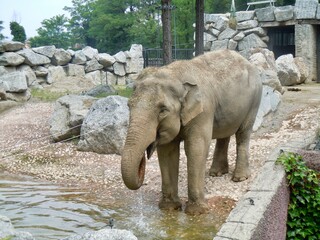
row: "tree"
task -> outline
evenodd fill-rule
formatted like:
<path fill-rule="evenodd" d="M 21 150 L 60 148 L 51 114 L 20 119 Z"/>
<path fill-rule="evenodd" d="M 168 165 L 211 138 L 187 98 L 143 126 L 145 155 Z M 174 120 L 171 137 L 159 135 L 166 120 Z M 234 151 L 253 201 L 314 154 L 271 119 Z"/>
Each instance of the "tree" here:
<path fill-rule="evenodd" d="M 204 28 L 204 0 L 196 0 L 196 31 L 195 54 L 196 56 L 204 53 L 204 48 L 203 44 L 204 40 L 203 38 Z"/>
<path fill-rule="evenodd" d="M 132 35 L 130 35 L 130 30 L 133 25 L 134 19 L 134 15 L 135 7 L 131 4 L 135 1 L 125 0 L 120 0 L 116 1 L 112 0 L 98 0 L 93 3 L 93 14 L 91 22 L 90 20 L 89 36 L 96 40 L 96 48 L 101 52 L 115 53 L 122 49 L 128 49 L 132 43 L 133 39 Z"/>
<path fill-rule="evenodd" d="M 5 39 L 5 37 L 1 32 L 4 28 L 2 25 L 3 23 L 4 22 L 0 20 L 0 41 L 1 40 Z"/>
<path fill-rule="evenodd" d="M 24 27 L 22 26 L 18 23 L 14 21 L 9 23 L 11 24 L 10 25 L 11 35 L 13 35 L 13 41 L 24 42 L 25 42 L 26 38 L 26 35 Z"/>
<path fill-rule="evenodd" d="M 77 44 L 95 47 L 95 39 L 89 36 L 90 23 L 92 19 L 93 15 L 92 13 L 93 9 L 93 0 L 72 0 L 73 7 L 64 7 L 64 10 L 69 12 L 71 17 L 68 24 L 68 30 L 70 33 L 71 39 L 70 39 L 73 46 Z"/>
<path fill-rule="evenodd" d="M 32 38 L 30 38 L 31 45 L 34 47 L 48 45 L 54 45 L 58 48 L 62 48 L 66 49 L 70 47 L 71 46 L 70 39 L 70 35 L 68 31 L 67 30 L 68 18 L 63 15 L 58 15 L 48 19 L 46 19 L 41 22 L 42 26 L 38 29 L 37 30 L 38 36 L 36 36 Z"/>
<path fill-rule="evenodd" d="M 172 10 L 171 0 L 161 0 L 162 19 L 163 39 L 163 64 L 166 65 L 172 62 L 172 45 L 171 26 L 171 8 Z"/>

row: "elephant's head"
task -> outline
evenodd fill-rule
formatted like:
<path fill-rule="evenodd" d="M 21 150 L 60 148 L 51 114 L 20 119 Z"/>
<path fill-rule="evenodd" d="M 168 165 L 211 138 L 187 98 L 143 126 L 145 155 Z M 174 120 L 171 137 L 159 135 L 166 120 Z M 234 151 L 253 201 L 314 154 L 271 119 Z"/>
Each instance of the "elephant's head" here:
<path fill-rule="evenodd" d="M 146 162 L 145 151 L 149 159 L 158 145 L 169 143 L 177 137 L 180 131 L 181 127 L 187 124 L 195 117 L 203 111 L 201 96 L 197 84 L 193 81 L 182 79 L 183 74 L 175 74 L 164 67 L 159 69 L 147 69 L 140 75 L 136 82 L 134 92 L 128 104 L 130 109 L 130 123 L 124 148 L 122 155 L 121 167 L 122 175 L 124 182 L 129 189 L 135 190 L 141 187 L 144 180 L 145 166 Z"/>

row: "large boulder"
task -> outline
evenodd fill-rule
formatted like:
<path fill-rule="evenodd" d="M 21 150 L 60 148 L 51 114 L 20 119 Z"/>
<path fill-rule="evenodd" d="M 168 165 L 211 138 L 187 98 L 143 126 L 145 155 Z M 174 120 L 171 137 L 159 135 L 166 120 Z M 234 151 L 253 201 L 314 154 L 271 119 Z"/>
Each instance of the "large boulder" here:
<path fill-rule="evenodd" d="M 293 55 L 291 54 L 286 54 L 288 55 L 283 55 L 278 58 L 277 57 L 276 63 L 277 69 L 277 73 L 280 81 L 283 86 L 289 86 L 296 85 L 301 83 L 300 79 L 301 75 L 299 70 L 297 66 L 294 61 Z"/>
<path fill-rule="evenodd" d="M 20 93 L 25 92 L 28 88 L 26 76 L 23 72 L 14 72 L 10 73 L 0 76 L 0 83 L 3 82 L 5 82 L 7 87 L 6 91 L 9 92 Z"/>
<path fill-rule="evenodd" d="M 110 85 L 104 84 L 102 84 L 82 93 L 82 95 L 86 95 L 94 97 L 99 97 L 104 95 L 104 97 L 111 95 L 115 95 L 117 93 L 115 89 Z"/>
<path fill-rule="evenodd" d="M 51 61 L 49 58 L 43 55 L 35 53 L 35 52 L 30 49 L 24 49 L 17 52 L 19 54 L 25 58 L 25 63 L 31 66 L 33 66 L 49 64 Z"/>
<path fill-rule="evenodd" d="M 56 142 L 64 140 L 71 138 L 75 136 L 79 136 L 80 134 L 81 125 L 91 106 L 97 99 L 93 97 L 89 96 L 67 95 L 58 99 L 55 104 L 54 110 L 49 120 L 50 128 L 50 133 L 54 141 Z"/>
<path fill-rule="evenodd" d="M 274 89 L 268 86 L 264 85 L 263 88 L 261 100 L 260 104 L 256 118 L 253 128 L 253 131 L 256 131 L 261 125 L 263 121 L 264 116 L 268 115 L 269 113 L 274 112 L 276 111 L 281 101 L 281 95 L 278 91 L 274 91 Z"/>
<path fill-rule="evenodd" d="M 260 37 L 254 33 L 252 33 L 246 36 L 239 42 L 238 47 L 239 51 L 240 51 L 253 48 L 267 48 L 267 44 L 266 43 L 262 41 Z"/>
<path fill-rule="evenodd" d="M 56 48 L 53 44 L 52 46 L 45 46 L 34 48 L 32 48 L 33 51 L 39 54 L 46 56 L 50 58 L 52 58 L 55 52 Z"/>
<path fill-rule="evenodd" d="M 101 229 L 103 230 L 89 232 L 81 235 L 76 235 L 72 236 L 62 239 L 63 240 L 121 240 L 138 240 L 138 238 L 131 232 L 127 230 L 113 229 Z"/>
<path fill-rule="evenodd" d="M 124 144 L 129 122 L 129 109 L 127 105 L 128 99 L 120 96 L 109 96 L 105 98 L 100 99 L 93 104 L 83 122 L 81 129 L 81 136 L 78 145 L 78 149 L 82 151 L 92 151 L 97 153 L 110 154 L 121 154 Z"/>
<path fill-rule="evenodd" d="M 30 233 L 26 232 L 24 232 L 16 231 L 13 226 L 10 220 L 10 219 L 5 216 L 0 215 L 0 239 L 7 240 L 34 240 L 34 238 Z"/>
<path fill-rule="evenodd" d="M 23 43 L 15 41 L 11 41 L 3 40 L 5 41 L 0 41 L 0 49 L 3 49 L 4 52 L 12 52 L 20 50 L 24 48 L 25 47 Z"/>
<path fill-rule="evenodd" d="M 6 52 L 2 54 L 0 54 L 0 65 L 3 66 L 17 66 L 23 63 L 24 61 L 24 57 L 23 57 L 18 54 L 14 52 Z"/>
<path fill-rule="evenodd" d="M 54 65 L 58 65 L 62 66 L 67 64 L 71 61 L 72 57 L 70 53 L 67 51 L 63 49 L 56 49 L 52 58 L 52 62 Z"/>

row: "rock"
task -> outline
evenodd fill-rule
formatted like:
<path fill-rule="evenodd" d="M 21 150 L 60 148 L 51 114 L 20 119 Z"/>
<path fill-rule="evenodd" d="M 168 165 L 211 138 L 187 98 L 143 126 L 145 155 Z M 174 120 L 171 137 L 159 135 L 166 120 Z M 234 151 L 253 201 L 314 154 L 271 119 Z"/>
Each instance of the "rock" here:
<path fill-rule="evenodd" d="M 298 82 L 303 83 L 307 81 L 308 81 L 309 75 L 309 70 L 308 66 L 305 61 L 302 57 L 295 57 L 294 59 L 294 63 L 295 63 L 300 73 L 300 81 Z"/>
<path fill-rule="evenodd" d="M 77 148 L 82 151 L 92 151 L 97 153 L 110 154 L 121 154 L 124 144 L 129 122 L 129 109 L 127 105 L 128 99 L 120 96 L 110 96 L 100 99 L 93 104 L 83 122 L 81 129 L 81 137 Z"/>
<path fill-rule="evenodd" d="M 16 67 L 10 67 L 0 66 L 0 76 L 4 75 L 8 73 L 15 72 L 16 71 Z"/>
<path fill-rule="evenodd" d="M 268 86 L 263 86 L 262 96 L 261 101 L 256 118 L 253 128 L 253 131 L 256 131 L 261 125 L 263 121 L 264 116 L 265 116 L 271 112 L 272 112 L 276 111 L 281 101 L 281 95 L 279 92 Z"/>
<path fill-rule="evenodd" d="M 9 218 L 0 215 L 0 239 L 5 240 L 34 240 L 33 236 L 30 233 L 26 232 L 19 232 L 15 230 Z"/>
<path fill-rule="evenodd" d="M 104 67 L 108 67 L 113 65 L 116 61 L 116 59 L 112 56 L 106 53 L 99 53 L 98 55 L 98 59 L 99 63 L 103 65 Z"/>
<path fill-rule="evenodd" d="M 83 65 L 73 64 L 69 63 L 66 68 L 66 72 L 68 76 L 75 76 L 84 77 L 85 75 L 85 69 L 84 71 L 85 67 Z"/>
<path fill-rule="evenodd" d="M 267 31 L 263 28 L 259 27 L 255 27 L 255 28 L 245 30 L 244 33 L 245 35 L 249 35 L 253 33 L 261 37 L 263 37 L 267 35 Z"/>
<path fill-rule="evenodd" d="M 117 81 L 117 76 L 110 72 L 107 72 L 106 75 L 106 83 L 109 85 L 116 85 Z"/>
<path fill-rule="evenodd" d="M 214 27 L 216 29 L 220 31 L 221 31 L 225 30 L 228 26 L 229 22 L 229 19 L 227 17 L 223 16 L 219 16 L 217 21 L 215 22 Z"/>
<path fill-rule="evenodd" d="M 232 39 L 230 39 L 228 43 L 228 49 L 232 50 L 236 50 L 238 43 L 239 42 L 237 42 Z"/>
<path fill-rule="evenodd" d="M 103 84 L 106 84 L 107 82 L 106 77 L 106 73 L 102 71 L 98 70 L 96 71 L 90 72 L 85 75 L 85 79 L 86 78 L 92 82 L 95 86 Z"/>
<path fill-rule="evenodd" d="M 267 48 L 266 42 L 265 44 L 256 34 L 253 33 L 249 35 L 244 37 L 240 42 L 239 40 L 238 47 L 239 51 L 254 48 Z"/>
<path fill-rule="evenodd" d="M 42 66 L 37 66 L 35 67 L 34 68 L 34 72 L 37 77 L 46 77 L 48 74 L 48 68 L 46 68 Z"/>
<path fill-rule="evenodd" d="M 119 52 L 113 56 L 117 62 L 122 63 L 126 63 L 126 58 L 127 58 L 125 53 L 122 51 Z"/>
<path fill-rule="evenodd" d="M 94 232 L 90 232 L 80 235 L 76 235 L 72 236 L 62 239 L 63 240 L 138 240 L 138 238 L 134 236 L 132 232 L 126 230 L 110 229 L 104 229 Z"/>
<path fill-rule="evenodd" d="M 22 65 L 18 67 L 17 70 L 24 73 L 26 77 L 27 83 L 28 86 L 32 85 L 35 81 L 37 81 L 36 75 L 35 73 L 29 65 Z"/>
<path fill-rule="evenodd" d="M 54 82 L 64 80 L 66 78 L 66 74 L 63 67 L 61 66 L 50 66 L 48 69 L 47 82 L 48 84 L 52 84 Z"/>
<path fill-rule="evenodd" d="M 271 6 L 268 7 L 257 9 L 255 11 L 257 18 L 258 21 L 260 22 L 273 21 L 275 20 L 275 16 L 274 13 L 275 7 Z"/>
<path fill-rule="evenodd" d="M 103 67 L 104 66 L 100 64 L 97 59 L 94 58 L 86 62 L 85 67 L 85 72 L 87 73 L 92 72 L 97 70 L 101 70 Z"/>
<path fill-rule="evenodd" d="M 50 58 L 52 58 L 56 50 L 56 48 L 53 44 L 52 46 L 45 46 L 34 48 L 32 48 L 33 51 L 39 54 L 46 56 Z"/>
<path fill-rule="evenodd" d="M 25 92 L 28 88 L 26 77 L 24 73 L 22 72 L 14 72 L 10 73 L 0 76 L 0 83 L 5 81 L 8 89 L 5 91 L 10 92 L 18 93 Z"/>
<path fill-rule="evenodd" d="M 51 61 L 49 58 L 40 54 L 38 54 L 34 52 L 30 49 L 25 49 L 17 52 L 19 54 L 25 58 L 25 63 L 31 66 L 33 66 L 49 64 Z"/>
<path fill-rule="evenodd" d="M 81 50 L 84 54 L 86 56 L 87 60 L 90 60 L 94 58 L 95 57 L 99 57 L 97 56 L 98 54 L 98 50 L 93 48 L 89 46 L 87 46 Z"/>
<path fill-rule="evenodd" d="M 218 21 L 220 17 L 226 17 L 226 15 L 224 14 L 206 14 L 205 12 L 204 17 L 204 22 L 207 23 L 214 23 Z"/>
<path fill-rule="evenodd" d="M 114 70 L 114 74 L 118 75 L 119 76 L 124 76 L 126 75 L 125 66 L 123 63 L 117 62 L 116 63 L 115 62 L 113 66 Z"/>
<path fill-rule="evenodd" d="M 86 63 L 87 59 L 86 54 L 85 56 L 84 52 L 79 50 L 80 51 L 76 51 L 71 62 L 71 63 L 75 64 L 79 64 L 82 65 Z"/>
<path fill-rule="evenodd" d="M 234 37 L 237 33 L 237 31 L 232 29 L 228 27 L 226 29 L 219 34 L 218 39 L 218 40 L 229 39 Z"/>
<path fill-rule="evenodd" d="M 125 68 L 126 74 L 132 74 L 139 73 L 143 70 L 144 66 L 143 49 L 142 45 L 140 44 L 132 44 L 130 49 L 129 52 L 125 52 L 127 53 L 127 56 Z"/>
<path fill-rule="evenodd" d="M 289 5 L 290 6 L 284 6 L 275 8 L 274 12 L 275 18 L 275 20 L 280 22 L 283 21 L 287 21 L 293 19 L 294 15 L 294 7 Z"/>
<path fill-rule="evenodd" d="M 110 85 L 104 84 L 102 84 L 82 93 L 82 95 L 86 95 L 94 97 L 102 96 L 101 95 L 105 97 L 109 95 L 115 95 L 117 93 L 115 89 Z"/>
<path fill-rule="evenodd" d="M 57 66 L 62 66 L 67 64 L 71 61 L 72 57 L 71 57 L 70 53 L 63 49 L 56 49 L 52 58 L 52 63 Z"/>
<path fill-rule="evenodd" d="M 25 90 L 27 91 L 22 92 L 18 93 L 20 92 L 6 92 L 6 96 L 7 100 L 10 100 L 18 102 L 24 102 L 28 101 L 31 97 L 31 94 L 30 89 Z"/>
<path fill-rule="evenodd" d="M 50 133 L 54 141 L 56 142 L 68 139 L 80 135 L 80 129 L 84 118 L 87 114 L 91 106 L 97 99 L 90 96 L 67 95 L 58 99 L 55 104 L 54 110 L 49 120 L 50 128 Z"/>
<path fill-rule="evenodd" d="M 318 1 L 316 0 L 296 0 L 294 10 L 296 19 L 312 19 L 316 18 L 316 14 L 318 6 Z"/>
<path fill-rule="evenodd" d="M 316 17 L 317 20 L 320 20 L 320 4 L 318 4 L 317 12 Z"/>
<path fill-rule="evenodd" d="M 295 85 L 300 83 L 300 74 L 299 70 L 294 61 L 294 59 L 292 54 L 286 54 L 288 55 L 283 55 L 276 59 L 277 73 L 280 81 L 283 86 L 290 86 Z"/>
<path fill-rule="evenodd" d="M 245 36 L 244 32 L 242 31 L 238 33 L 238 34 L 234 36 L 233 40 L 238 41 L 242 40 Z"/>
<path fill-rule="evenodd" d="M 217 50 L 220 49 L 227 49 L 228 47 L 229 40 L 227 39 L 223 39 L 225 40 L 219 40 L 212 42 L 211 51 Z"/>
<path fill-rule="evenodd" d="M 236 18 L 238 22 L 244 22 L 242 21 L 252 20 L 254 18 L 255 12 L 256 11 L 240 11 L 236 12 Z"/>
<path fill-rule="evenodd" d="M 23 43 L 15 41 L 9 41 L 3 40 L 5 41 L 0 41 L 0 46 L 3 50 L 3 52 L 13 52 L 23 49 L 25 47 Z"/>
<path fill-rule="evenodd" d="M 6 52 L 2 54 L 0 54 L 0 65 L 3 66 L 17 66 L 23 63 L 25 59 L 25 58 L 14 52 Z"/>
<path fill-rule="evenodd" d="M 254 28 L 258 26 L 258 21 L 256 20 L 246 20 L 248 21 L 239 22 L 237 25 L 237 29 L 240 30 L 249 29 Z"/>

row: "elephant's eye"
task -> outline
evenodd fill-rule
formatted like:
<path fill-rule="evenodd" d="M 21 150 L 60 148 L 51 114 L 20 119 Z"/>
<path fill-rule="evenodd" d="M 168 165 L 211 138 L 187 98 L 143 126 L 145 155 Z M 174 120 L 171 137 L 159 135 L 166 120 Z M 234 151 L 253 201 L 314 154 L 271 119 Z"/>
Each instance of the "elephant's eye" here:
<path fill-rule="evenodd" d="M 168 115 L 169 109 L 167 107 L 163 106 L 161 106 L 160 109 L 159 117 L 162 119 L 162 118 L 166 117 L 167 113 Z"/>

